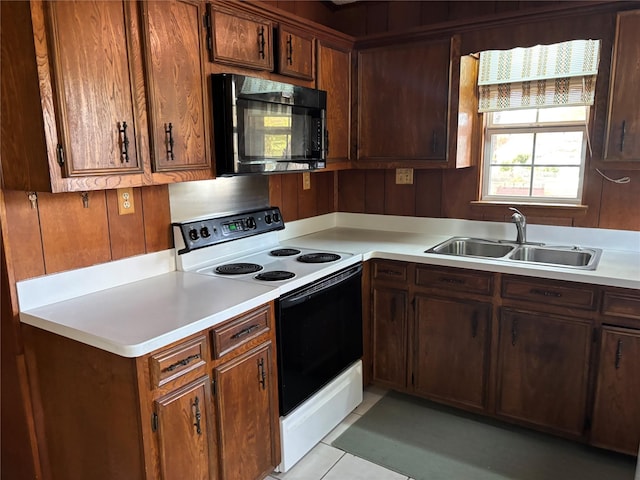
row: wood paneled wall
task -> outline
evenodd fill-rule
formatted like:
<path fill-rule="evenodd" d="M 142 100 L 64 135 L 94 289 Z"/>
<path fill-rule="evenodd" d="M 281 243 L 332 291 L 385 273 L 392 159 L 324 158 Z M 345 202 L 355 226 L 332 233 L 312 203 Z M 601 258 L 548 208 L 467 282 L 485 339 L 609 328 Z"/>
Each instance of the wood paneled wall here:
<path fill-rule="evenodd" d="M 316 172 L 310 174 L 310 189 L 304 190 L 303 173 L 275 175 L 269 176 L 269 204 L 280 207 L 284 221 L 288 222 L 300 219 L 307 218 L 336 211 L 337 204 L 336 193 L 336 172 Z"/>

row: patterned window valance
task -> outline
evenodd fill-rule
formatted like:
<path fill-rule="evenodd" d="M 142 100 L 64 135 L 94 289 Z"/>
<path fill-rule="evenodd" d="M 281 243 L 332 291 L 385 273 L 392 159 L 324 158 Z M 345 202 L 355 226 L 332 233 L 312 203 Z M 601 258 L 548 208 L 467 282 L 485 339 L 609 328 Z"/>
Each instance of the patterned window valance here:
<path fill-rule="evenodd" d="M 479 68 L 479 111 L 484 112 L 526 108 L 537 108 L 549 106 L 593 105 L 599 57 L 600 40 L 575 40 L 551 45 L 539 45 L 528 48 L 518 48 L 502 51 L 496 50 L 481 52 Z"/>

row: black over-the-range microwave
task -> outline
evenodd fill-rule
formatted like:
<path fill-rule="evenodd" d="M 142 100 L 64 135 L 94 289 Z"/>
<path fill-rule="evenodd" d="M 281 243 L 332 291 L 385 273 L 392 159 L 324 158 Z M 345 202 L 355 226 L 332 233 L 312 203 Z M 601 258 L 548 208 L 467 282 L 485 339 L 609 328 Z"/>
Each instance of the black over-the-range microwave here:
<path fill-rule="evenodd" d="M 317 170 L 325 167 L 328 147 L 328 136 L 326 126 L 326 92 L 279 82 L 235 74 L 213 74 L 211 78 L 212 87 L 215 153 L 217 175 L 222 176 L 245 174 L 262 174 Z"/>

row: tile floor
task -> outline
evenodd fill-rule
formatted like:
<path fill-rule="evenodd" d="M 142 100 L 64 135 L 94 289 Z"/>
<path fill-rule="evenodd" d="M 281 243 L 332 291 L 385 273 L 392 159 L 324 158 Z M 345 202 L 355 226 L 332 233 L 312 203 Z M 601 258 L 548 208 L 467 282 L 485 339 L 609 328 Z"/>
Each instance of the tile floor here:
<path fill-rule="evenodd" d="M 353 423 L 379 400 L 387 391 L 376 387 L 369 387 L 364 391 L 363 402 L 313 449 L 291 469 L 285 473 L 273 473 L 267 480 L 398 480 L 411 480 L 407 476 L 397 473 L 345 452 L 332 446 L 331 443 L 339 436 Z"/>

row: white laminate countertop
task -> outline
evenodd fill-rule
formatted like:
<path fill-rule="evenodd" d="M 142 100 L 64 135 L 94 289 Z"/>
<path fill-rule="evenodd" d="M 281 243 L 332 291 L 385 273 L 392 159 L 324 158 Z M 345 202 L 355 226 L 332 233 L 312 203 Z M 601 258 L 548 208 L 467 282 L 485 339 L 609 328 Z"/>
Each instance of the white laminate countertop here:
<path fill-rule="evenodd" d="M 125 357 L 138 357 L 266 303 L 278 297 L 277 289 L 262 285 L 196 274 L 174 271 L 125 285 L 119 286 L 33 309 L 20 313 L 21 321 L 43 329 Z"/>
<path fill-rule="evenodd" d="M 175 271 L 175 252 L 170 250 L 18 282 L 18 289 L 21 322 L 127 357 L 137 357 L 151 352 L 279 297 L 279 288 L 229 279 Z M 364 260 L 379 258 L 505 273 L 625 288 L 640 289 L 640 232 L 529 225 L 529 240 L 554 245 L 578 245 L 602 248 L 603 252 L 597 269 L 592 271 L 528 264 L 510 261 L 428 254 L 426 250 L 451 237 L 456 235 L 500 239 L 515 239 L 515 226 L 507 223 L 339 213 L 335 213 L 289 223 L 279 234 L 281 243 L 305 248 L 349 252 Z"/>

